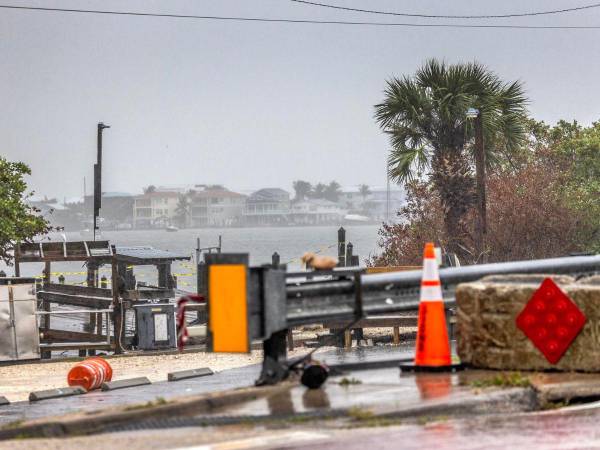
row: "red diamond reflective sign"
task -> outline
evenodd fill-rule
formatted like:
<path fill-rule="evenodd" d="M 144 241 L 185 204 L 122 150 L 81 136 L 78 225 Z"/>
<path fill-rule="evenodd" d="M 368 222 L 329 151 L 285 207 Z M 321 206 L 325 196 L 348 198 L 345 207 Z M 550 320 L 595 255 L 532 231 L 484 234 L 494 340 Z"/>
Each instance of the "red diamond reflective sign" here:
<path fill-rule="evenodd" d="M 534 294 L 516 320 L 517 325 L 542 353 L 550 363 L 557 364 L 583 327 L 586 321 L 586 317 L 577 306 L 550 278 L 545 278 L 540 287 Z"/>

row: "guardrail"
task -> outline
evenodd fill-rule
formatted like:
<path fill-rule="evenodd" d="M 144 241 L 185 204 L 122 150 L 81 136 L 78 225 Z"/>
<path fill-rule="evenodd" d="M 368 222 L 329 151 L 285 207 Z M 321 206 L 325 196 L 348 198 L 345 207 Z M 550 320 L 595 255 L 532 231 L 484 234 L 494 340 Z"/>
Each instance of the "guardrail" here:
<path fill-rule="evenodd" d="M 212 311 L 211 302 L 228 302 L 230 298 L 211 298 L 210 271 L 213 266 L 235 264 L 239 267 L 245 267 L 240 276 L 245 276 L 247 311 L 240 312 L 246 315 L 248 332 L 246 336 L 236 330 L 247 346 L 252 339 L 259 339 L 264 341 L 264 357 L 262 374 L 257 384 L 273 384 L 287 377 L 291 367 L 298 364 L 287 362 L 286 347 L 287 329 L 293 326 L 335 320 L 358 320 L 367 315 L 418 310 L 421 270 L 372 274 L 364 274 L 361 268 L 347 268 L 324 272 L 288 273 L 279 267 L 263 266 L 248 269 L 244 262 L 249 258 L 244 254 L 207 254 L 206 264 L 203 268 L 208 285 L 209 332 L 208 337 L 209 349 L 215 336 L 211 332 Z M 441 269 L 440 275 L 446 307 L 454 307 L 454 291 L 459 283 L 475 281 L 489 275 L 526 274 L 569 274 L 574 275 L 591 274 L 600 271 L 600 255 L 590 255 L 456 267 Z M 229 309 L 226 314 L 237 313 Z"/>

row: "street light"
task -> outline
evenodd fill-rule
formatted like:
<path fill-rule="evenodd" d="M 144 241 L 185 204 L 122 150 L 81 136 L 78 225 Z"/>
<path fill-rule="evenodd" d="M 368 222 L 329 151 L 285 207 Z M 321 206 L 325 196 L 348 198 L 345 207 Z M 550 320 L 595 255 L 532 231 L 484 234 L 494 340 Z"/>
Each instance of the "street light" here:
<path fill-rule="evenodd" d="M 482 114 L 480 110 L 475 108 L 469 108 L 466 113 L 466 118 L 474 120 L 475 142 L 475 150 L 474 154 L 475 158 L 477 201 L 478 215 L 476 223 L 476 233 L 475 240 L 477 259 L 478 263 L 480 258 L 482 263 L 486 263 L 485 242 L 485 237 L 487 230 L 486 205 L 486 186 L 484 138 L 483 133 L 482 118 Z"/>

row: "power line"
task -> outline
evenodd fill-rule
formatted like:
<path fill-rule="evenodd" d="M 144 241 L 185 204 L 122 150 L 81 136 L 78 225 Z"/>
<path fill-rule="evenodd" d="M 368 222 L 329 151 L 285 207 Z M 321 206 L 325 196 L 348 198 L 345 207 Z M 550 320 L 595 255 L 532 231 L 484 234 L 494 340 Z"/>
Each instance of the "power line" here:
<path fill-rule="evenodd" d="M 289 0 L 292 2 L 321 7 L 339 10 L 374 14 L 409 17 L 430 18 L 459 19 L 491 19 L 506 18 L 525 17 L 560 14 L 596 8 L 600 7 L 600 3 L 598 3 L 576 7 L 554 10 L 521 13 L 517 13 L 493 15 L 442 15 L 411 13 L 403 13 L 363 9 L 347 7 L 316 2 L 305 0 Z"/>
<path fill-rule="evenodd" d="M 186 15 L 180 14 L 156 13 L 150 13 L 130 11 L 122 11 L 74 9 L 7 5 L 0 5 L 0 9 L 7 9 L 52 12 L 94 14 L 164 18 L 226 21 L 249 22 L 283 23 L 302 24 L 333 25 L 345 25 L 389 27 L 426 28 L 452 28 L 517 29 L 546 29 L 565 30 L 569 29 L 588 30 L 600 29 L 600 26 L 566 26 L 558 25 L 554 26 L 550 25 L 546 26 L 479 24 L 454 24 L 446 23 L 430 24 L 408 23 L 355 21 L 320 20 L 311 20 L 295 19 L 223 16 Z"/>

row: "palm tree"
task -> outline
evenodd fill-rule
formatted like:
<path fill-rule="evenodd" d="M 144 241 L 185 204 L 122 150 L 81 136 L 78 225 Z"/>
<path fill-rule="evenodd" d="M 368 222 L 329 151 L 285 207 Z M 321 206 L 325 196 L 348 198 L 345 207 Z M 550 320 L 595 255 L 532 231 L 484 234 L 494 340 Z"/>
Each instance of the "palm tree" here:
<path fill-rule="evenodd" d="M 156 192 L 157 189 L 156 188 L 154 185 L 150 185 L 144 188 L 143 189 L 144 194 L 150 194 Z"/>
<path fill-rule="evenodd" d="M 473 173 L 475 126 L 466 118 L 469 108 L 478 109 L 484 139 L 486 143 L 486 167 L 492 167 L 521 146 L 525 140 L 526 100 L 521 82 L 505 83 L 495 74 L 479 63 L 447 65 L 436 60 L 430 60 L 411 77 L 393 78 L 387 82 L 384 101 L 375 106 L 375 117 L 380 126 L 389 136 L 392 149 L 388 159 L 389 177 L 393 180 L 404 184 L 416 178 L 426 178 L 439 196 L 442 203 L 448 250 L 466 257 L 468 229 L 465 219 L 467 213 L 474 205 L 476 196 Z M 478 184 L 478 189 L 484 189 L 486 180 L 482 176 L 483 184 Z"/>
<path fill-rule="evenodd" d="M 327 190 L 327 186 L 323 183 L 319 183 L 315 185 L 311 194 L 311 197 L 317 199 L 321 199 L 325 198 L 325 194 Z"/>
<path fill-rule="evenodd" d="M 359 186 L 359 192 L 363 199 L 363 202 L 367 199 L 365 198 L 371 194 L 371 191 L 368 185 L 364 184 L 363 184 Z"/>
<path fill-rule="evenodd" d="M 293 188 L 295 192 L 295 196 L 294 201 L 300 201 L 304 200 L 309 197 L 312 191 L 312 186 L 309 182 L 301 180 L 297 180 L 293 182 Z"/>
<path fill-rule="evenodd" d="M 187 192 L 189 193 L 179 195 L 174 217 L 180 227 L 186 227 L 188 223 L 188 220 L 191 214 L 191 198 L 193 194 L 193 191 Z"/>
<path fill-rule="evenodd" d="M 341 196 L 341 186 L 338 182 L 334 181 L 331 181 L 326 187 L 323 196 L 326 199 L 333 202 L 337 202 L 339 199 L 340 194 Z"/>

